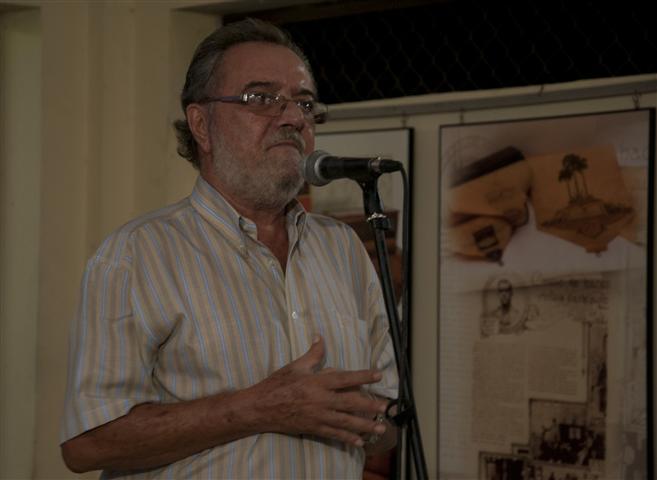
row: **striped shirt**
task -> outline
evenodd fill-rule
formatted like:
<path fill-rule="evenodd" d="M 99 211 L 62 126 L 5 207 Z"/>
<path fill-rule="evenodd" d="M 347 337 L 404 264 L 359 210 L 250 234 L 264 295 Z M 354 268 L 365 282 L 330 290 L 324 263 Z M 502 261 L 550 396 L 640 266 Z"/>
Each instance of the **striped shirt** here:
<path fill-rule="evenodd" d="M 67 397 L 61 438 L 62 442 L 128 413 L 133 406 L 146 402 L 172 403 L 249 387 L 305 353 L 310 347 L 313 334 L 323 335 L 326 347 L 325 367 L 347 370 L 381 368 L 385 377 L 370 390 L 389 399 L 397 396 L 397 374 L 378 278 L 363 246 L 351 228 L 329 218 L 305 212 L 297 202 L 286 215 L 290 248 L 285 273 L 272 253 L 258 241 L 255 223 L 241 216 L 200 176 L 189 198 L 128 223 L 108 237 L 87 264 L 82 283 L 79 307 L 71 332 Z M 350 479 L 362 477 L 364 450 L 331 440 L 272 433 L 263 433 L 214 447 L 164 467 L 133 474 L 104 473 L 104 478 L 268 478 Z"/>

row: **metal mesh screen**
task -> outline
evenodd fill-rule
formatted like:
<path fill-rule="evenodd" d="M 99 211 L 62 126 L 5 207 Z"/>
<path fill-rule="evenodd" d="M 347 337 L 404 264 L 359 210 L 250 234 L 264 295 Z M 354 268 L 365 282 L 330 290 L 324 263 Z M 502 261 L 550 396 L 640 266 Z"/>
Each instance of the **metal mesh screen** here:
<path fill-rule="evenodd" d="M 313 66 L 322 99 L 328 103 L 335 103 L 454 91 L 461 91 L 562 82 L 591 78 L 600 78 L 657 72 L 657 30 L 649 2 L 627 1 L 620 3 L 574 0 L 536 0 L 491 2 L 486 0 L 452 0 L 426 5 L 304 21 L 280 22 L 307 53 Z"/>

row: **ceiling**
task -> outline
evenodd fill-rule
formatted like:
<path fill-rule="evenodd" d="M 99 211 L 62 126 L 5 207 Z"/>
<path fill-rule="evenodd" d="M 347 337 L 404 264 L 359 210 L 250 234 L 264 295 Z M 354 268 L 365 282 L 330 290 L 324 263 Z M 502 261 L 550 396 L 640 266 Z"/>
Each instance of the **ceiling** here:
<path fill-rule="evenodd" d="M 429 4 L 442 3 L 449 0 L 302 0 L 293 1 L 287 0 L 225 0 L 223 1 L 203 1 L 184 9 L 222 15 L 227 22 L 240 19 L 248 15 L 260 18 L 274 23 L 293 22 L 331 18 L 341 16 L 367 13 Z"/>

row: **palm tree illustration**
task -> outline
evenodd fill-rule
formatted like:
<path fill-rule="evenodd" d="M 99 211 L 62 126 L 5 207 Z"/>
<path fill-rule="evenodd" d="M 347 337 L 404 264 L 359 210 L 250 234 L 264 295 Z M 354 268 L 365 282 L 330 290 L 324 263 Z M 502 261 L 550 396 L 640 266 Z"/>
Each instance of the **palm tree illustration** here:
<path fill-rule="evenodd" d="M 588 186 L 586 184 L 586 179 L 584 176 L 584 171 L 589 167 L 587 159 L 573 153 L 570 153 L 563 158 L 563 163 L 564 169 L 570 171 L 575 187 L 576 196 L 574 200 L 584 200 L 589 198 Z M 581 184 L 577 181 L 578 177 L 581 179 Z"/>
<path fill-rule="evenodd" d="M 565 180 L 568 190 L 570 201 L 584 200 L 590 197 L 588 189 L 583 171 L 588 168 L 588 164 L 587 159 L 575 154 L 566 154 L 562 161 L 563 168 L 560 170 L 558 180 L 561 182 Z M 574 196 L 570 186 L 571 179 L 575 189 Z M 581 181 L 578 181 L 578 176 Z"/>
<path fill-rule="evenodd" d="M 570 180 L 572 179 L 573 173 L 570 169 L 565 166 L 559 171 L 558 182 L 565 182 L 567 189 L 570 202 L 573 202 L 573 197 L 570 184 Z"/>

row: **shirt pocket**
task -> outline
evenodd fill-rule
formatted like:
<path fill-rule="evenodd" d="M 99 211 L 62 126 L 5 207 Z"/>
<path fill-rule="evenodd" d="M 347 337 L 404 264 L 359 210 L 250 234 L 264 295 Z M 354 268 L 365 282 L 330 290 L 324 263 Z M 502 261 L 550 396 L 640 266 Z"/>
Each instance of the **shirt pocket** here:
<path fill-rule="evenodd" d="M 324 337 L 326 348 L 326 366 L 344 370 L 358 370 L 371 368 L 371 355 L 372 351 L 369 339 L 369 329 L 366 321 L 360 318 L 333 311 L 325 325 Z"/>

